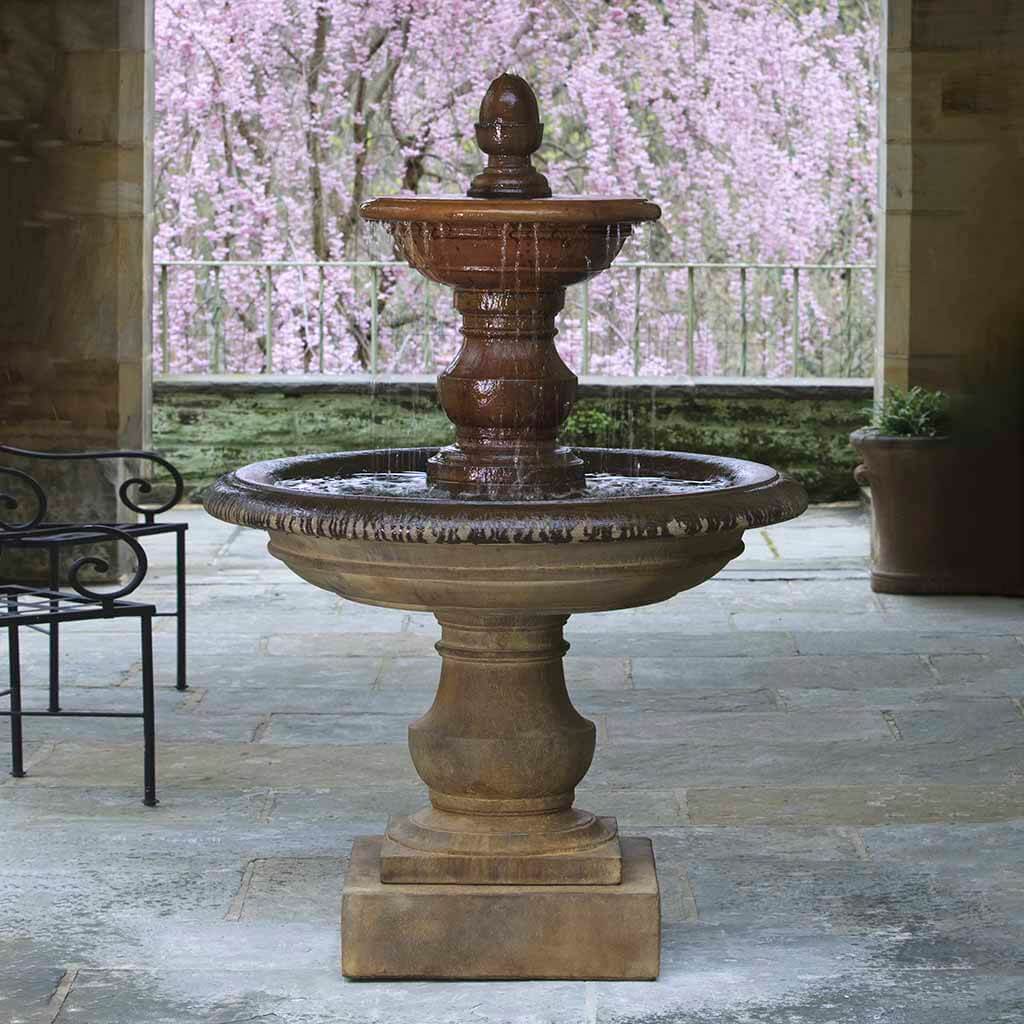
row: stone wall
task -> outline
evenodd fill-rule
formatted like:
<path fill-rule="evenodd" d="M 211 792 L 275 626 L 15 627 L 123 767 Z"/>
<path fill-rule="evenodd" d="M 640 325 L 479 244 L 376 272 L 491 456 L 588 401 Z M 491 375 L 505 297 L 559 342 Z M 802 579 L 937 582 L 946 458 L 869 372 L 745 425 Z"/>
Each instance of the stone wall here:
<path fill-rule="evenodd" d="M 0 439 L 9 444 L 43 450 L 140 448 L 149 442 L 149 284 L 151 276 L 150 119 L 152 0 L 1 0 L 0 5 L 0 277 Z M 117 500 L 117 473 L 105 465 L 23 465 L 41 480 L 49 493 L 51 517 L 106 522 L 125 516 Z M 7 554 L 2 570 L 29 578 L 34 571 Z"/>
<path fill-rule="evenodd" d="M 595 379 L 582 381 L 577 404 L 562 437 L 572 444 L 683 450 L 730 455 L 767 462 L 799 478 L 818 502 L 857 496 L 851 473 L 856 460 L 846 435 L 864 423 L 872 382 L 816 381 L 687 380 L 675 382 Z M 454 431 L 437 402 L 434 377 L 396 379 L 260 377 L 181 377 L 158 379 L 154 385 L 154 445 L 182 470 L 193 496 L 219 474 L 252 461 L 311 452 L 451 443 Z"/>

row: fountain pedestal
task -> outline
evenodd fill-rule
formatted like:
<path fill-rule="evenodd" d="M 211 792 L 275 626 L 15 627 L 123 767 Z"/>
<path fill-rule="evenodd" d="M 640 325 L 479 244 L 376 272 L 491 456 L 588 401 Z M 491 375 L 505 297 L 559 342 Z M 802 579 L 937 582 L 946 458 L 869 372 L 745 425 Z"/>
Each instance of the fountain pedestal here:
<path fill-rule="evenodd" d="M 615 821 L 573 808 L 574 790 L 590 766 L 595 748 L 595 726 L 572 707 L 566 688 L 561 659 L 568 648 L 561 634 L 567 616 L 518 615 L 448 612 L 438 614 L 443 637 L 436 646 L 443 659 L 439 687 L 430 711 L 409 727 L 409 748 L 415 768 L 428 787 L 431 806 L 411 816 L 391 819 L 381 854 L 381 877 L 384 882 L 515 884 L 617 884 L 621 878 L 621 858 Z"/>
<path fill-rule="evenodd" d="M 562 660 L 568 646 L 562 636 L 566 615 L 494 614 L 453 611 L 438 614 L 443 636 L 437 647 L 443 661 L 439 687 L 432 708 L 409 728 L 409 747 L 416 770 L 428 787 L 430 806 L 408 817 L 392 817 L 384 837 L 358 841 L 343 893 L 343 972 L 352 977 L 571 978 L 651 978 L 656 976 L 659 951 L 658 890 L 650 842 L 619 839 L 615 820 L 573 807 L 574 789 L 589 768 L 595 748 L 595 726 L 574 710 L 566 689 Z"/>

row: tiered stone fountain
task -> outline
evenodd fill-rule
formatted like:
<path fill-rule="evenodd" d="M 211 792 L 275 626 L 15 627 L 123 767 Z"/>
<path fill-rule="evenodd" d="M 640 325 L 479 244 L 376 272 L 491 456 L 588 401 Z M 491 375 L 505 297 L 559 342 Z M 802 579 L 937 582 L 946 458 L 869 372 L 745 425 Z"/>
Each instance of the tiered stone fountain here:
<path fill-rule="evenodd" d="M 421 812 L 389 820 L 385 835 L 356 840 L 344 889 L 342 970 L 349 977 L 506 978 L 654 978 L 659 971 L 660 916 L 651 841 L 619 836 L 615 819 L 574 807 L 574 789 L 591 766 L 596 728 L 572 707 L 563 677 L 563 626 L 571 613 L 619 609 L 658 602 L 708 579 L 742 551 L 741 533 L 800 514 L 807 502 L 801 488 L 764 465 L 684 453 L 565 448 L 556 433 L 573 406 L 577 382 L 554 348 L 555 322 L 567 288 L 607 269 L 635 224 L 659 218 L 659 207 L 634 198 L 552 197 L 546 179 L 530 165 L 543 136 L 535 96 L 523 79 L 503 74 L 486 91 L 475 134 L 490 161 L 464 197 L 374 199 L 361 209 L 365 219 L 389 223 L 399 252 L 423 275 L 452 287 L 463 322 L 463 347 L 439 378 L 440 401 L 456 428 L 456 444 L 446 448 L 337 453 L 258 463 L 225 476 L 211 489 L 205 507 L 218 518 L 269 531 L 269 550 L 304 579 L 356 602 L 434 612 L 442 630 L 440 686 L 431 709 L 409 728 L 410 753 L 431 800 Z"/>

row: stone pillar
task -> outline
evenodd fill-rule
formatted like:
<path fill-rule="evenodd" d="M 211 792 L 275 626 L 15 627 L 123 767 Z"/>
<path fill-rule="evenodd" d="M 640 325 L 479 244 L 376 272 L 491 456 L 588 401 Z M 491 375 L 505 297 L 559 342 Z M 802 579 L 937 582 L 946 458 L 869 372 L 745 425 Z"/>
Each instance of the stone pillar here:
<path fill-rule="evenodd" d="M 1020 593 L 1024 585 L 1024 294 L 1019 269 L 1024 219 L 1024 5 L 1017 0 L 889 0 L 886 26 L 882 249 L 884 264 L 879 370 L 875 391 L 885 386 L 940 388 L 955 397 L 956 428 L 962 449 L 948 472 L 950 523 L 948 543 L 956 580 L 943 585 L 987 593 Z"/>
<path fill-rule="evenodd" d="M 879 384 L 941 388 L 951 393 L 987 391 L 1021 368 L 1020 352 L 1024 344 L 1024 295 L 1018 267 L 1024 222 L 1024 6 L 1015 0 L 889 0 L 886 28 L 882 243 L 884 278 Z"/>
<path fill-rule="evenodd" d="M 148 444 L 151 256 L 150 145 L 152 0 L 5 0 L 0 6 L 0 195 L 5 196 L 0 208 L 0 438 L 7 443 L 38 449 L 137 448 Z M 53 500 L 52 518 L 118 519 L 114 480 L 95 467 L 80 465 L 47 471 L 45 482 Z"/>

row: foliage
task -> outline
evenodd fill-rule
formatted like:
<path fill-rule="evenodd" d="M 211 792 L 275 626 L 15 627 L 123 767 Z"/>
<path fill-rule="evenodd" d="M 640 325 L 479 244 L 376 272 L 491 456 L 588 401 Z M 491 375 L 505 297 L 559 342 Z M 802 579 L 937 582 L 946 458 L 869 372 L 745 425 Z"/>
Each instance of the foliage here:
<path fill-rule="evenodd" d="M 935 437 L 948 435 L 950 428 L 950 403 L 947 395 L 941 391 L 930 391 L 917 386 L 906 392 L 896 388 L 888 389 L 880 405 L 873 412 L 872 425 L 881 436 L 898 437 Z"/>
<path fill-rule="evenodd" d="M 587 405 L 578 405 L 567 419 L 560 433 L 560 439 L 563 443 L 585 447 L 614 445 L 623 429 L 619 421 L 607 412 Z"/>
<path fill-rule="evenodd" d="M 522 73 L 538 90 L 546 132 L 537 163 L 559 191 L 651 195 L 664 209 L 663 221 L 629 242 L 622 258 L 711 262 L 873 262 L 875 246 L 875 172 L 878 32 L 876 0 L 562 0 L 544 5 L 522 0 L 492 0 L 484 11 L 469 0 L 157 0 L 156 255 L 158 260 L 349 260 L 393 256 L 387 238 L 366 229 L 358 205 L 372 194 L 462 192 L 481 163 L 471 131 L 486 83 L 504 69 Z M 261 368 L 267 280 L 258 268 L 232 267 L 220 273 L 170 267 L 167 279 L 168 333 L 174 371 L 203 370 L 213 360 L 233 372 Z M 370 271 L 329 267 L 320 281 L 316 267 L 277 269 L 270 284 L 275 369 L 294 372 L 318 366 L 321 307 L 329 373 L 365 369 L 370 359 Z M 612 271 L 593 281 L 590 292 L 591 373 L 631 374 L 636 348 L 642 374 L 685 373 L 688 285 L 686 270 L 644 277 L 642 295 L 628 271 Z M 413 372 L 450 358 L 459 341 L 449 296 L 434 286 L 424 291 L 412 272 L 381 271 L 380 367 Z M 855 282 L 800 279 L 799 372 L 866 372 L 862 355 L 844 348 L 852 328 L 871 323 L 872 281 L 867 273 Z M 789 273 L 766 271 L 748 281 L 750 373 L 791 373 L 793 282 Z M 700 287 L 695 356 L 697 373 L 737 372 L 739 294 L 737 275 L 713 274 Z M 559 347 L 569 364 L 580 367 L 583 330 L 578 288 L 563 318 Z M 838 315 L 850 287 L 855 325 Z"/>

